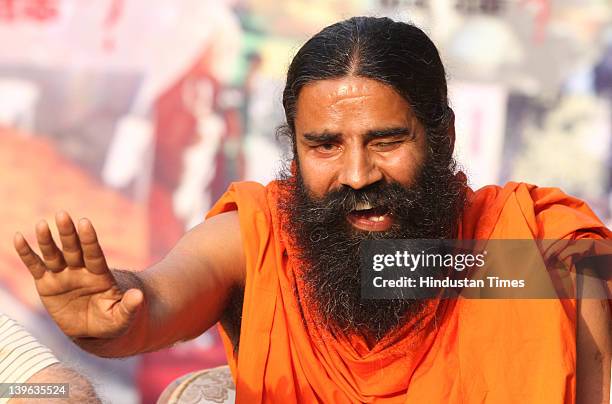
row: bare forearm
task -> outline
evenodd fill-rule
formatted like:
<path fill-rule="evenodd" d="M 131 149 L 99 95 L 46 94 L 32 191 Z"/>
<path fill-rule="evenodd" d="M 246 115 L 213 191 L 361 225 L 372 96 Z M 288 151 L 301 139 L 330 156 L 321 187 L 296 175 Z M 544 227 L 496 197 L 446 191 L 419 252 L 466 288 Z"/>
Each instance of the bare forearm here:
<path fill-rule="evenodd" d="M 578 283 L 577 287 L 582 298 L 577 300 L 577 339 L 576 402 L 582 404 L 601 404 L 609 402 L 610 392 L 610 382 L 612 350 L 612 318 L 608 301 L 603 299 L 595 298 L 597 296 L 606 297 L 605 284 L 596 276 L 594 271 L 590 269 L 582 269 L 583 279 Z"/>

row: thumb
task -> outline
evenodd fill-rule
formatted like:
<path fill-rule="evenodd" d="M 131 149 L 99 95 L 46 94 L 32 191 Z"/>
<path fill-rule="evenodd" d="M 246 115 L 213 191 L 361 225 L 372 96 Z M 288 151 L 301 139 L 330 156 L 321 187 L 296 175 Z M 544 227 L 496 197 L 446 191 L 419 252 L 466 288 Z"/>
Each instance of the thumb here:
<path fill-rule="evenodd" d="M 118 305 L 119 312 L 124 319 L 129 320 L 137 311 L 144 301 L 144 296 L 141 290 L 137 289 L 128 289 L 124 294 Z"/>

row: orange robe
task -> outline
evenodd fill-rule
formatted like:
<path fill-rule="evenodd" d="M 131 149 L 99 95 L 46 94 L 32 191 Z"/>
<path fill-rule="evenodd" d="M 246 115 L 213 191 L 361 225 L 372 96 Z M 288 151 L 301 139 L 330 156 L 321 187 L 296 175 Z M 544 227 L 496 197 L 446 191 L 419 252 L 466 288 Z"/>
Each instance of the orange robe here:
<path fill-rule="evenodd" d="M 466 299 L 439 300 L 422 318 L 423 327 L 406 324 L 370 348 L 362 338 L 348 335 L 332 335 L 316 326 L 308 307 L 299 307 L 294 291 L 300 285 L 293 274 L 297 264 L 285 235 L 281 232 L 277 207 L 278 183 L 274 181 L 266 187 L 256 183 L 233 183 L 207 216 L 238 210 L 247 269 L 239 352 L 235 358 L 228 336 L 221 328 L 231 370 L 236 382 L 238 403 L 353 402 L 399 403 L 573 403 L 575 399 L 575 328 L 576 320 L 575 299 L 523 300 L 488 300 Z M 505 187 L 489 186 L 475 192 L 469 191 L 469 203 L 460 226 L 460 239 L 558 239 L 591 238 L 610 239 L 612 234 L 584 203 L 553 188 L 541 188 L 521 183 L 509 183 Z"/>

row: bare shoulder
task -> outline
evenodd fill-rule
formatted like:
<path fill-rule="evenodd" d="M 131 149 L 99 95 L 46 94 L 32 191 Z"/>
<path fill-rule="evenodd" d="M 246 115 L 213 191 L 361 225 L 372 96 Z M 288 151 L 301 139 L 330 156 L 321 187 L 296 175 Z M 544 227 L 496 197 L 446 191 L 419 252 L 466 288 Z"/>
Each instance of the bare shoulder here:
<path fill-rule="evenodd" d="M 101 402 L 89 380 L 75 371 L 67 367 L 60 363 L 56 363 L 41 370 L 28 379 L 27 383 L 69 383 L 69 398 L 63 399 L 53 399 L 53 403 L 72 404 L 81 403 L 96 404 Z M 33 400 L 26 398 L 15 398 L 10 400 L 8 404 L 24 404 Z"/>

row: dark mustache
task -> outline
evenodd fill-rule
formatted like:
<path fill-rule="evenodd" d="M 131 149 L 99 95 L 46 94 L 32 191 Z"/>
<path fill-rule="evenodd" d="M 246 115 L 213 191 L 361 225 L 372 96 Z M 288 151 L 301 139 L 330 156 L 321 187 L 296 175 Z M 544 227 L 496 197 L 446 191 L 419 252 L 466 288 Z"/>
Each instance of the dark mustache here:
<path fill-rule="evenodd" d="M 398 183 L 381 181 L 357 190 L 344 185 L 327 193 L 322 199 L 314 199 L 307 197 L 308 201 L 306 206 L 308 214 L 309 221 L 320 222 L 331 221 L 335 219 L 345 220 L 346 215 L 356 209 L 358 205 L 366 203 L 371 205 L 373 208 L 380 207 L 384 207 L 388 212 L 392 214 L 398 210 L 410 208 L 411 202 L 416 199 L 410 189 L 404 187 Z"/>

